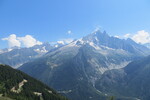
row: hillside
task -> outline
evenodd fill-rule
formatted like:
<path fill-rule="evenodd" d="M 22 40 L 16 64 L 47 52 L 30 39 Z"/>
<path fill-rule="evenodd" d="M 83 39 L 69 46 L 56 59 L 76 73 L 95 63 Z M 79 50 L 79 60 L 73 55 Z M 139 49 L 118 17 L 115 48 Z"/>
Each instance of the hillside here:
<path fill-rule="evenodd" d="M 108 94 L 112 93 L 116 95 L 129 96 L 136 98 L 138 98 L 138 100 L 149 100 L 150 92 L 150 83 L 149 85 L 150 79 L 150 56 L 149 56 L 142 59 L 134 61 L 130 63 L 125 67 L 122 69 L 117 70 L 119 69 L 112 70 L 105 72 L 102 76 L 96 83 L 96 88 L 101 91 Z"/>
<path fill-rule="evenodd" d="M 107 95 L 99 90 L 95 87 L 96 83 L 101 77 L 105 72 L 114 69 L 119 69 L 124 67 L 133 60 L 142 58 L 150 53 L 149 49 L 141 45 L 136 43 L 130 39 L 126 40 L 110 36 L 105 32 L 103 32 L 97 31 L 93 33 L 88 35 L 87 36 L 72 42 L 67 45 L 61 47 L 49 52 L 40 58 L 33 61 L 25 64 L 20 67 L 19 70 L 20 70 L 50 86 L 59 92 L 65 95 L 69 98 L 73 100 L 92 100 L 90 99 L 97 100 L 101 99 L 104 100 L 112 94 L 108 95 Z"/>
<path fill-rule="evenodd" d="M 0 100 L 32 100 L 68 100 L 65 97 L 61 96 L 52 89 L 40 82 L 25 74 L 20 71 L 13 69 L 10 67 L 6 65 L 0 65 Z"/>

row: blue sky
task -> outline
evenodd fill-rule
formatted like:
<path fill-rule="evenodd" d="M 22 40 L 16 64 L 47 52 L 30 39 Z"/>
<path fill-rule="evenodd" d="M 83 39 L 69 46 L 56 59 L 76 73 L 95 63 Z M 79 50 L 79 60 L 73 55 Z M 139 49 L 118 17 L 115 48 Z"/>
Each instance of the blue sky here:
<path fill-rule="evenodd" d="M 40 41 L 43 42 L 49 41 L 50 42 L 68 38 L 79 38 L 84 36 L 92 32 L 96 27 L 100 27 L 102 30 L 106 30 L 110 35 L 118 35 L 120 36 L 129 33 L 136 33 L 137 31 L 144 30 L 149 33 L 150 31 L 150 0 L 0 0 L 0 39 L 7 37 L 12 34 L 14 34 L 19 37 L 22 37 L 28 34 Z M 8 47 L 6 41 L 0 40 L 0 48 Z M 67 34 L 69 30 L 73 34 Z"/>

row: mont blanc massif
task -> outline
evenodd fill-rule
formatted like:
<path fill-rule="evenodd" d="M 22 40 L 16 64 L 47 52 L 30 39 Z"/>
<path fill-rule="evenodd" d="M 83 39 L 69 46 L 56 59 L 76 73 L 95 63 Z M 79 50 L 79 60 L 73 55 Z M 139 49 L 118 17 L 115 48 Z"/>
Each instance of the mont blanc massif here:
<path fill-rule="evenodd" d="M 50 100 L 150 100 L 150 55 L 150 49 L 143 45 L 139 44 L 135 42 L 130 38 L 126 39 L 121 39 L 113 36 L 109 36 L 105 31 L 103 32 L 98 30 L 82 38 L 75 40 L 70 43 L 66 44 L 58 44 L 52 45 L 48 43 L 44 43 L 41 45 L 36 45 L 32 47 L 28 48 L 20 48 L 16 47 L 9 49 L 4 49 L 0 50 L 0 75 L 0 100 Z"/>

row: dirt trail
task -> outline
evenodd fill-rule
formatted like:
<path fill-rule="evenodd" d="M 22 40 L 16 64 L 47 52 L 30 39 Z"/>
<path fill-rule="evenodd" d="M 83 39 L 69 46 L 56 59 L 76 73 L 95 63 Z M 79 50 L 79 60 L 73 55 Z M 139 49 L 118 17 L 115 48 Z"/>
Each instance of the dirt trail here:
<path fill-rule="evenodd" d="M 15 85 L 11 90 L 12 92 L 19 93 L 21 92 L 22 88 L 23 87 L 26 82 L 27 84 L 27 80 L 24 79 L 23 81 L 18 84 L 19 88 L 18 86 L 17 90 Z"/>

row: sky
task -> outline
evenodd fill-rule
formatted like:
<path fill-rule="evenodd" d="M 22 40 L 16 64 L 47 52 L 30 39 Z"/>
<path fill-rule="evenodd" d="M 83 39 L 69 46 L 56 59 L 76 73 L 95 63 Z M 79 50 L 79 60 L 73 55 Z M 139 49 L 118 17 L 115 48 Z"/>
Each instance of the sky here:
<path fill-rule="evenodd" d="M 109 35 L 123 38 L 127 38 L 129 37 L 140 43 L 150 43 L 150 0 L 0 0 L 0 49 L 8 47 L 17 46 L 31 47 L 36 44 L 40 44 L 44 42 L 52 42 L 64 40 L 69 41 L 72 39 L 77 39 L 87 35 L 97 28 L 101 30 L 105 30 Z"/>

